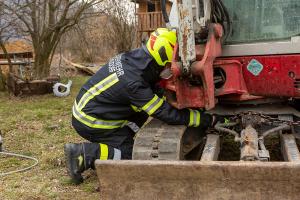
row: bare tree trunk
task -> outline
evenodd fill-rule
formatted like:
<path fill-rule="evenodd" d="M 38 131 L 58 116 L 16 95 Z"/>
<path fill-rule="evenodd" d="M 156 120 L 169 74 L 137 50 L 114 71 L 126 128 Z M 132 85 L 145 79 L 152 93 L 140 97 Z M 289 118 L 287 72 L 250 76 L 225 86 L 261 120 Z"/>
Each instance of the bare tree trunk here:
<path fill-rule="evenodd" d="M 1 68 L 0 71 L 0 91 L 5 91 L 5 82 L 6 82 L 3 74 Z"/>
<path fill-rule="evenodd" d="M 39 52 L 35 55 L 34 70 L 34 77 L 37 79 L 42 79 L 49 76 L 50 74 L 50 60 L 49 55 L 42 54 Z"/>
<path fill-rule="evenodd" d="M 13 67 L 11 60 L 11 59 L 4 44 L 2 40 L 0 40 L 0 46 L 4 54 L 8 61 L 9 71 L 11 73 L 12 73 Z"/>
<path fill-rule="evenodd" d="M 13 67 L 10 57 L 4 44 L 2 40 L 0 38 L 0 46 L 4 54 L 8 61 L 9 71 L 9 73 L 12 73 Z M 0 91 L 5 91 L 6 87 L 5 88 L 6 82 L 6 80 L 3 74 L 1 68 L 0 71 Z"/>

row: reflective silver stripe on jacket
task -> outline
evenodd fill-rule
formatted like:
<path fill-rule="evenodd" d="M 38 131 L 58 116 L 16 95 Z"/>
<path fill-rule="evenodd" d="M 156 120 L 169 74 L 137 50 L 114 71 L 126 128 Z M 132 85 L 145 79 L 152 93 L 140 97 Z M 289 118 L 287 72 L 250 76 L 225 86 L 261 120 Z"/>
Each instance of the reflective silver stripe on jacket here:
<path fill-rule="evenodd" d="M 157 95 L 153 95 L 155 96 L 146 104 L 142 107 L 142 111 L 143 110 L 149 114 L 147 115 L 152 115 L 163 103 L 163 99 L 159 98 Z"/>
<path fill-rule="evenodd" d="M 89 89 L 81 98 L 78 104 L 78 108 L 80 109 L 84 109 L 83 108 L 89 101 L 90 100 L 96 96 L 100 94 L 104 91 L 106 90 L 119 81 L 118 77 L 117 77 L 116 73 L 113 73 Z"/>
<path fill-rule="evenodd" d="M 81 98 L 78 104 L 77 104 L 76 100 L 73 107 L 73 116 L 79 121 L 87 126 L 92 128 L 111 129 L 118 128 L 123 126 L 128 122 L 125 120 L 109 120 L 99 119 L 88 115 L 83 112 L 82 110 L 87 103 L 96 96 L 100 94 L 112 86 L 119 81 L 118 77 L 117 77 L 116 73 L 113 73 L 89 89 Z"/>
<path fill-rule="evenodd" d="M 77 109 L 76 105 L 74 105 L 73 108 L 73 114 L 75 118 L 84 124 L 92 128 L 93 128 L 112 129 L 117 128 L 124 126 L 127 122 L 126 120 L 105 120 L 99 119 L 86 115 L 84 112 Z"/>

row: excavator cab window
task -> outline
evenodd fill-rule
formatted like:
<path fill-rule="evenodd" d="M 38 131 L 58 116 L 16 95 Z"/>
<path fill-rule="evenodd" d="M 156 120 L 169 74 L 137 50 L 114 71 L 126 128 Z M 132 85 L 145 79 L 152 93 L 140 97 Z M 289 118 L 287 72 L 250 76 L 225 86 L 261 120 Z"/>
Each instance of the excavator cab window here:
<path fill-rule="evenodd" d="M 233 30 L 230 36 L 227 40 L 227 43 L 243 43 L 262 42 L 276 40 L 289 40 L 295 36 L 300 36 L 300 1 L 298 0 L 226 0 L 222 0 L 227 9 L 229 13 L 232 23 Z"/>

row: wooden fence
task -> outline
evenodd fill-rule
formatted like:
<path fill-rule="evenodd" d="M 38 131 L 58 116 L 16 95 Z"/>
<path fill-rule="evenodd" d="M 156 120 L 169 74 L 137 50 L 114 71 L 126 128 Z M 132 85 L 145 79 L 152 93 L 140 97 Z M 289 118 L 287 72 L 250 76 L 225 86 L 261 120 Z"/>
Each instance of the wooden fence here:
<path fill-rule="evenodd" d="M 141 32 L 151 32 L 160 27 L 165 27 L 165 23 L 163 17 L 162 12 L 146 12 L 144 13 L 137 13 L 138 21 L 138 31 Z"/>

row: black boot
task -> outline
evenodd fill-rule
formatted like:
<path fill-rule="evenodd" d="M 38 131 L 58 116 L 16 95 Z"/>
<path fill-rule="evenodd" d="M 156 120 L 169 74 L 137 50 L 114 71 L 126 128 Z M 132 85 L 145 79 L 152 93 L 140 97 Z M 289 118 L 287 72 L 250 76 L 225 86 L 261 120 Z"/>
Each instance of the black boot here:
<path fill-rule="evenodd" d="M 84 158 L 84 148 L 83 144 L 73 144 L 69 143 L 64 145 L 64 150 L 66 162 L 67 170 L 72 180 L 75 184 L 79 184 L 83 182 L 83 178 L 81 174 L 86 168 L 85 169 Z"/>
<path fill-rule="evenodd" d="M 73 183 L 79 184 L 83 182 L 83 178 L 81 174 L 86 170 L 91 168 L 95 170 L 94 162 L 95 160 L 100 158 L 100 154 L 99 156 L 100 151 L 99 144 L 97 143 L 85 143 L 75 144 L 69 143 L 64 145 L 64 147 L 66 162 L 68 173 L 72 179 Z"/>

